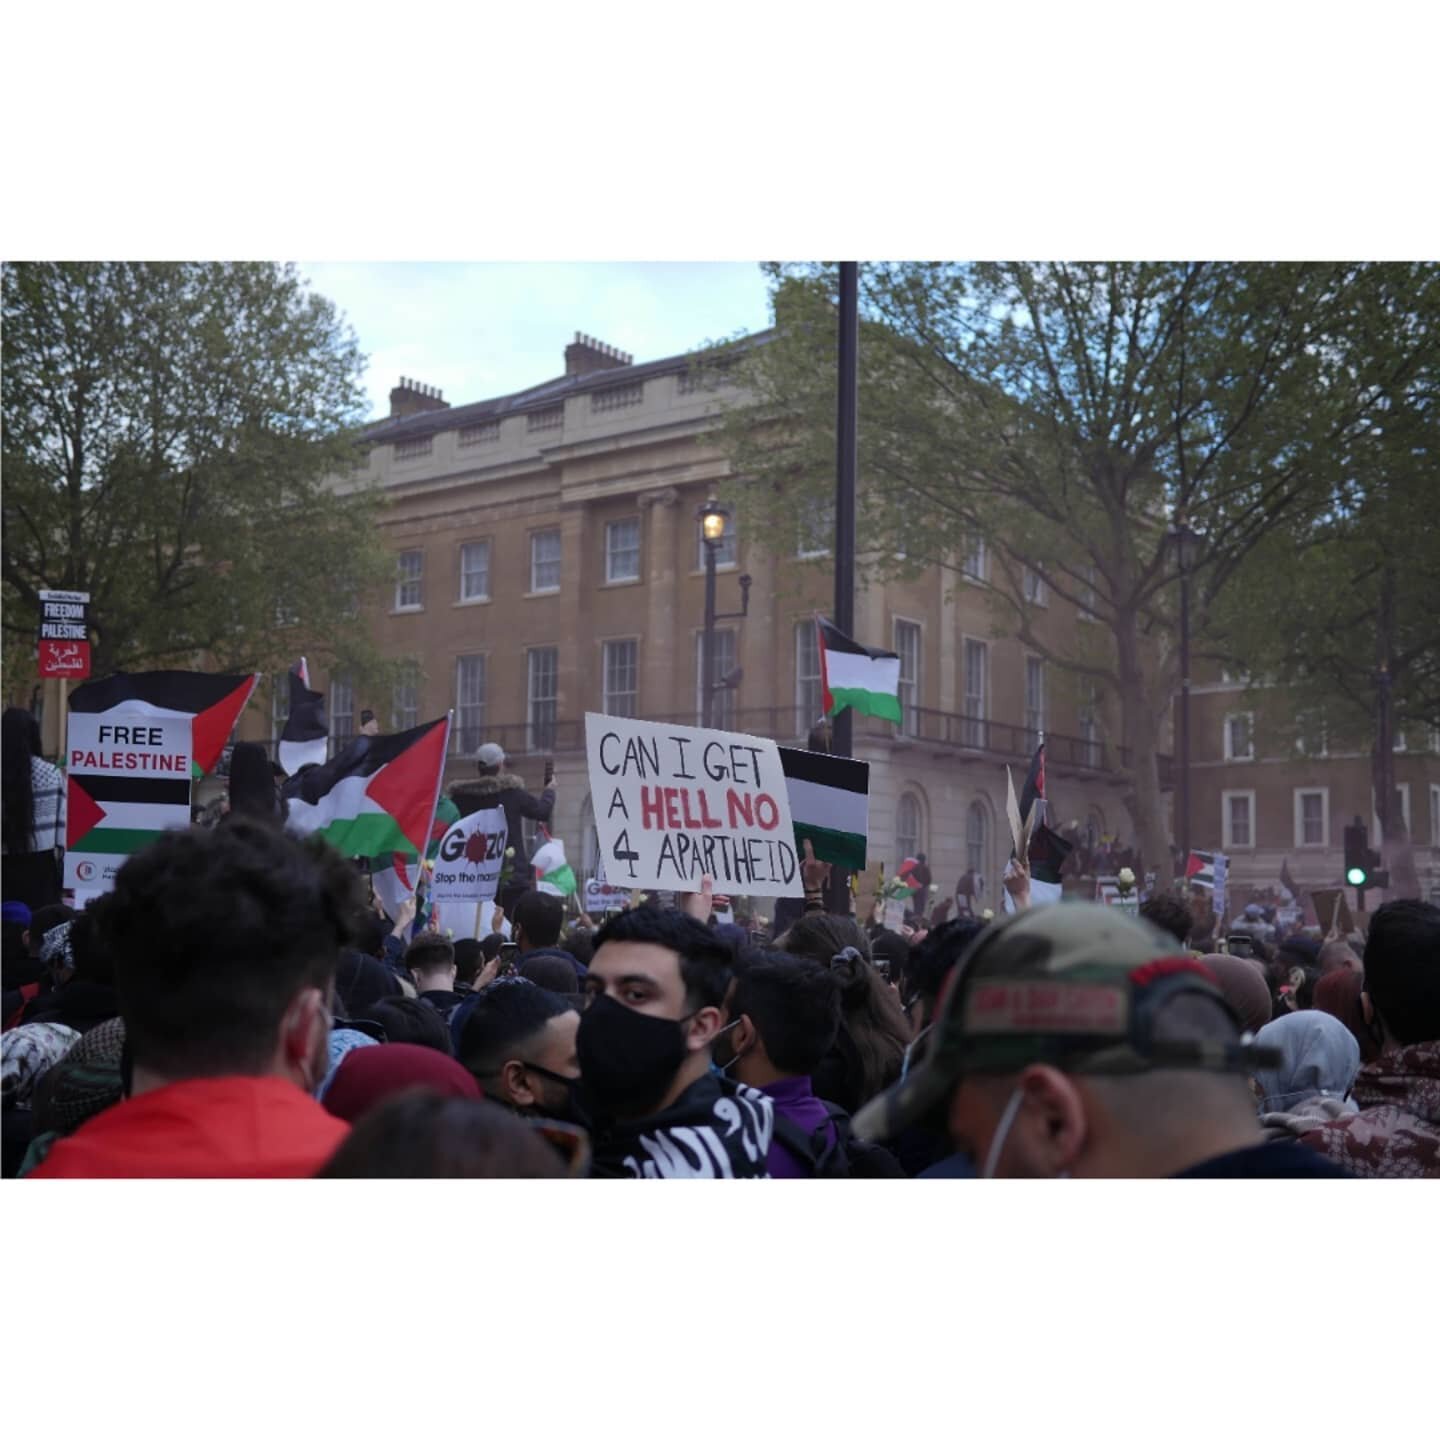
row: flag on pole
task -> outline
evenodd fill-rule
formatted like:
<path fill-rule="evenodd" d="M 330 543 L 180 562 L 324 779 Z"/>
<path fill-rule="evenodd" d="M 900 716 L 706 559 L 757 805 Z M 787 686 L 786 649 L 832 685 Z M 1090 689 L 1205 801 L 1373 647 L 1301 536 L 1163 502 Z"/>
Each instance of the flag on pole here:
<path fill-rule="evenodd" d="M 805 839 L 811 842 L 815 858 L 861 872 L 867 865 L 868 798 L 869 768 L 867 763 L 819 752 L 781 746 L 779 752 L 789 798 L 797 855 L 803 856 Z"/>
<path fill-rule="evenodd" d="M 155 671 L 147 672 L 117 672 L 101 680 L 79 686 L 69 695 L 69 712 L 94 715 L 124 707 L 125 714 L 166 718 L 189 717 L 191 728 L 191 777 L 196 778 L 214 771 L 238 719 L 259 681 L 259 674 L 221 675 L 187 671 Z"/>
<path fill-rule="evenodd" d="M 319 834 L 345 855 L 372 857 L 395 851 L 408 859 L 420 856 L 428 849 L 442 780 L 450 722 L 449 716 L 397 734 L 375 737 L 361 753 L 347 752 L 299 777 L 296 791 L 288 795 L 288 828 L 299 834 Z"/>
<path fill-rule="evenodd" d="M 328 729 L 325 718 L 323 694 L 309 688 L 308 666 L 304 656 L 288 671 L 289 697 L 289 713 L 278 745 L 278 762 L 288 776 L 293 776 L 306 765 L 323 765 L 327 759 Z"/>
<path fill-rule="evenodd" d="M 1031 904 L 1058 903 L 1062 897 L 1062 869 L 1074 846 L 1041 821 L 1033 832 L 1028 852 L 1028 857 L 1031 876 Z"/>
<path fill-rule="evenodd" d="M 1038 801 L 1040 805 L 1035 824 L 1043 824 L 1045 813 L 1045 742 L 1041 740 L 1034 754 L 1020 797 L 1019 808 L 1022 821 L 1028 820 L 1033 805 Z"/>
<path fill-rule="evenodd" d="M 392 920 L 398 915 L 400 906 L 414 894 L 421 874 L 422 863 L 419 856 L 390 852 L 370 857 L 370 866 L 372 886 L 386 913 Z M 433 861 L 438 855 L 440 841 L 448 829 L 461 818 L 458 808 L 448 796 L 442 796 L 437 804 L 425 858 Z M 428 889 L 424 903 L 416 913 L 416 932 L 423 928 L 431 907 Z"/>
<path fill-rule="evenodd" d="M 566 858 L 564 841 L 553 836 L 537 848 L 533 857 L 533 863 L 537 876 L 536 890 L 563 898 L 573 895 L 577 889 L 577 879 Z"/>
<path fill-rule="evenodd" d="M 865 647 L 844 634 L 828 621 L 817 616 L 824 714 L 833 715 L 849 707 L 862 714 L 901 723 L 902 713 L 899 697 L 900 661 L 897 653 Z"/>
<path fill-rule="evenodd" d="M 1293 900 L 1298 892 L 1296 884 L 1290 872 L 1287 857 L 1282 862 L 1282 867 L 1280 875 L 1280 883 L 1285 892 Z"/>

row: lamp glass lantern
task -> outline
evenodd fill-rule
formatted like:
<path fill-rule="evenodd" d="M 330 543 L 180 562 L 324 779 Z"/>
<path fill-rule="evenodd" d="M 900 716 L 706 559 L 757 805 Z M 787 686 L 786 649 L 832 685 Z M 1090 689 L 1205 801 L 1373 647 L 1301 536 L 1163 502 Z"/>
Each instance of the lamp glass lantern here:
<path fill-rule="evenodd" d="M 729 509 L 712 498 L 699 508 L 703 539 L 712 547 L 718 546 L 725 536 L 729 518 Z"/>

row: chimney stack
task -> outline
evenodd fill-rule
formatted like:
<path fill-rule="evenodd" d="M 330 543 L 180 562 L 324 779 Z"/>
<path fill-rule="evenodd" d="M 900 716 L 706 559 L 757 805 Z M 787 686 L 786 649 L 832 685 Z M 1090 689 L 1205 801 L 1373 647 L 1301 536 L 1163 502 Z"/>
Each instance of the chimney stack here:
<path fill-rule="evenodd" d="M 576 332 L 574 341 L 565 349 L 565 376 L 583 376 L 598 372 L 632 365 L 634 357 L 592 337 Z"/>
<path fill-rule="evenodd" d="M 399 384 L 390 391 L 390 419 L 398 419 L 425 412 L 450 408 L 443 398 L 442 392 L 437 388 L 406 377 L 401 377 Z"/>

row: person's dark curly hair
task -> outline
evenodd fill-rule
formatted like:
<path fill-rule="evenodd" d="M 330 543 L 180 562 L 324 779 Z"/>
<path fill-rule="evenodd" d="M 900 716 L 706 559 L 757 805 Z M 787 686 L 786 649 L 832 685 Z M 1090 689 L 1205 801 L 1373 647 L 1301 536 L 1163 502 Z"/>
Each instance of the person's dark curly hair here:
<path fill-rule="evenodd" d="M 102 920 L 114 963 L 119 1005 L 135 1063 L 169 1079 L 263 1072 L 272 1060 L 284 1011 L 304 988 L 329 989 L 341 950 L 353 940 L 364 912 L 364 895 L 356 870 L 318 837 L 302 842 L 270 824 L 239 818 L 223 827 L 167 832 L 123 864 Z"/>
<path fill-rule="evenodd" d="M 1159 894 L 1144 902 L 1139 908 L 1139 916 L 1175 938 L 1181 946 L 1185 946 L 1188 942 L 1194 927 L 1194 918 L 1188 906 L 1178 898 L 1167 894 Z"/>
<path fill-rule="evenodd" d="M 680 958 L 680 968 L 688 1005 L 693 1009 L 723 1005 L 731 978 L 733 957 L 730 948 L 706 926 L 680 911 L 642 906 L 613 916 L 598 932 L 593 948 L 597 955 L 607 943 L 614 941 L 653 944 L 676 952 Z"/>

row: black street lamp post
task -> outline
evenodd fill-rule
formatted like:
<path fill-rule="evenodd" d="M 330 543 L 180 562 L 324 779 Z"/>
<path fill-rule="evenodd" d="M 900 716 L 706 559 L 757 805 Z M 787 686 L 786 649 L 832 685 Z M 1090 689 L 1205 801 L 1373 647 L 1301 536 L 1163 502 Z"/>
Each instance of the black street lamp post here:
<path fill-rule="evenodd" d="M 713 727 L 714 696 L 718 690 L 737 688 L 743 677 L 743 670 L 738 666 L 723 677 L 715 677 L 715 627 L 718 620 L 745 618 L 748 614 L 751 578 L 747 573 L 739 577 L 743 607 L 737 612 L 717 613 L 717 553 L 724 540 L 730 519 L 730 510 L 711 497 L 698 511 L 705 554 L 705 593 L 701 693 L 702 724 L 707 728 Z"/>

